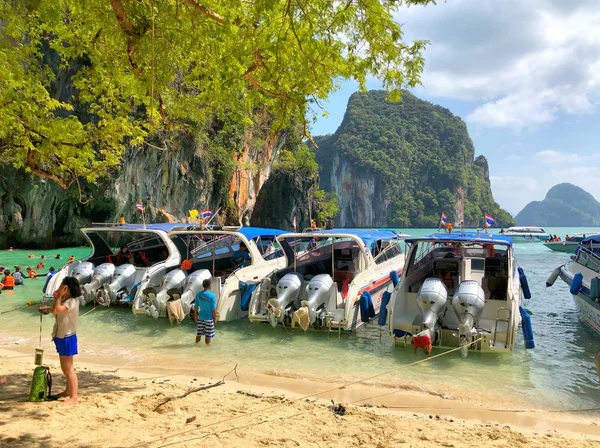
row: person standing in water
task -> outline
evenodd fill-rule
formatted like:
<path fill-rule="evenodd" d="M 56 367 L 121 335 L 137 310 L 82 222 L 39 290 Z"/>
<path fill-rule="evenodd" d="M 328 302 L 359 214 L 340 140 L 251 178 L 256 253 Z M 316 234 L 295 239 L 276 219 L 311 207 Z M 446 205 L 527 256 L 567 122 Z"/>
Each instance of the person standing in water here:
<path fill-rule="evenodd" d="M 47 311 L 55 315 L 55 322 L 52 333 L 52 337 L 59 355 L 60 363 L 62 371 L 66 378 L 66 390 L 59 394 L 60 397 L 68 397 L 65 403 L 76 404 L 78 396 L 78 379 L 74 367 L 74 355 L 78 354 L 77 327 L 78 322 L 81 288 L 78 280 L 73 277 L 65 277 L 62 282 L 60 287 L 54 295 L 54 301 L 51 307 L 47 306 L 40 307 L 41 312 Z"/>
<path fill-rule="evenodd" d="M 200 342 L 202 336 L 205 336 L 205 342 L 208 346 L 215 335 L 214 328 L 217 317 L 216 311 L 217 299 L 215 294 L 210 291 L 211 282 L 209 279 L 205 279 L 202 284 L 204 290 L 197 293 L 195 297 L 194 308 L 194 320 L 198 323 L 197 327 L 196 344 Z"/>

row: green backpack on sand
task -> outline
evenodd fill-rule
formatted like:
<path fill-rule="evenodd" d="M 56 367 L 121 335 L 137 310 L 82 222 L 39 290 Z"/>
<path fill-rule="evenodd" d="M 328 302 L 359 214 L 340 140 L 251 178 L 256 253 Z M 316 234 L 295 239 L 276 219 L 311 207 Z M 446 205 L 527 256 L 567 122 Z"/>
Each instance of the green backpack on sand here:
<path fill-rule="evenodd" d="M 52 378 L 49 366 L 37 366 L 34 371 L 32 381 L 29 398 L 29 402 L 37 402 L 46 401 L 51 394 L 52 384 Z"/>

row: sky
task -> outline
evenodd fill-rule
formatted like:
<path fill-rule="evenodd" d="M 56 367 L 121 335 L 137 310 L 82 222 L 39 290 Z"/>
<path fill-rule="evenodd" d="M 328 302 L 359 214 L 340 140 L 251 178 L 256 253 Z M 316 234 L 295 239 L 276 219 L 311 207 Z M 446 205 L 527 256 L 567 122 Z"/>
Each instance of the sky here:
<path fill-rule="evenodd" d="M 600 37 L 600 0 L 438 0 L 437 5 L 402 7 L 395 15 L 396 21 L 402 24 L 405 42 L 421 39 L 428 40 L 429 44 L 424 54 L 426 62 L 421 86 L 411 91 L 421 98 L 442 105 L 466 121 L 477 155 L 482 154 L 488 159 L 493 196 L 502 207 L 514 215 L 532 200 L 543 200 L 548 189 L 557 183 L 569 182 L 579 186 L 600 200 Z M 333 133 L 342 121 L 349 96 L 357 90 L 357 83 L 345 80 L 324 105 L 328 117 L 319 117 L 311 129 L 313 135 Z M 368 89 L 381 88 L 378 80 L 370 79 Z"/>

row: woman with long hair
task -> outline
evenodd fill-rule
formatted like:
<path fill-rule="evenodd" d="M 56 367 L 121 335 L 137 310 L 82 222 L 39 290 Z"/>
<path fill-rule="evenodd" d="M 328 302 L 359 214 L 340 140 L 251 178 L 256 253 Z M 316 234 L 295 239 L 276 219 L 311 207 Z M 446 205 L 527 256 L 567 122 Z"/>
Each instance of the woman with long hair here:
<path fill-rule="evenodd" d="M 40 312 L 48 311 L 55 315 L 55 322 L 52 335 L 59 357 L 62 371 L 66 378 L 66 390 L 57 395 L 68 398 L 64 403 L 76 403 L 78 392 L 78 381 L 73 362 L 73 356 L 78 353 L 77 340 L 77 328 L 81 290 L 79 282 L 75 277 L 65 277 L 62 282 L 60 287 L 54 294 L 54 301 L 51 307 L 46 306 L 40 308 Z"/>

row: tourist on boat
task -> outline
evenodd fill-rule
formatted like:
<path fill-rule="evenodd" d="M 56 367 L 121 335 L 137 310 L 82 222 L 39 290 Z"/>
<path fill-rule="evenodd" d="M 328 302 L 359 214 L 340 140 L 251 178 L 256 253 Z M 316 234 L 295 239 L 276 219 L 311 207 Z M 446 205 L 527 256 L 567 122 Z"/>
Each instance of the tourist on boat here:
<path fill-rule="evenodd" d="M 36 271 L 29 267 L 27 267 L 26 270 L 27 274 L 29 278 L 36 278 L 38 275 Z"/>
<path fill-rule="evenodd" d="M 570 235 L 567 234 L 565 238 L 566 241 L 570 241 L 571 239 Z"/>
<path fill-rule="evenodd" d="M 329 230 L 333 229 L 334 225 L 333 220 L 332 218 L 327 218 L 326 227 L 327 230 Z"/>
<path fill-rule="evenodd" d="M 52 337 L 59 355 L 61 368 L 66 378 L 66 390 L 54 397 L 68 397 L 65 403 L 73 404 L 77 402 L 78 390 L 78 381 L 73 362 L 73 356 L 78 353 L 77 329 L 81 291 L 79 281 L 73 277 L 65 277 L 56 293 L 52 306 L 43 306 L 39 308 L 40 312 L 49 312 L 55 315 L 55 323 L 52 332 Z"/>
<path fill-rule="evenodd" d="M 12 290 L 14 288 L 15 284 L 15 280 L 13 276 L 11 275 L 10 270 L 6 269 L 4 271 L 4 276 L 2 280 L 2 283 L 4 287 L 4 289 L 8 290 Z"/>
<path fill-rule="evenodd" d="M 232 261 L 234 264 L 234 268 L 239 268 L 243 267 L 246 262 L 250 260 L 250 255 L 247 248 L 244 243 L 240 243 L 239 249 L 233 252 L 232 257 Z"/>
<path fill-rule="evenodd" d="M 194 319 L 197 323 L 197 332 L 195 340 L 196 344 L 200 342 L 203 335 L 205 338 L 205 342 L 208 346 L 215 335 L 214 329 L 217 318 L 216 311 L 217 299 L 215 294 L 211 291 L 210 292 L 211 283 L 210 279 L 205 279 L 202 284 L 204 290 L 197 293 L 195 297 L 194 306 Z"/>
<path fill-rule="evenodd" d="M 42 262 L 38 262 L 37 267 L 37 269 L 40 269 L 44 267 L 44 264 Z"/>
<path fill-rule="evenodd" d="M 505 231 L 502 227 L 499 233 L 502 234 L 506 233 L 505 232 Z"/>
<path fill-rule="evenodd" d="M 21 268 L 17 266 L 16 268 L 15 266 L 15 271 L 13 275 L 14 279 L 15 285 L 23 285 L 23 278 L 21 270 Z"/>
<path fill-rule="evenodd" d="M 317 228 L 317 224 L 315 220 L 313 219 L 311 219 L 311 229 L 315 229 Z"/>
<path fill-rule="evenodd" d="M 134 264 L 134 258 L 132 253 L 131 253 L 126 245 L 122 245 L 119 252 L 115 255 L 116 260 L 114 264 L 117 266 L 124 264 Z"/>

